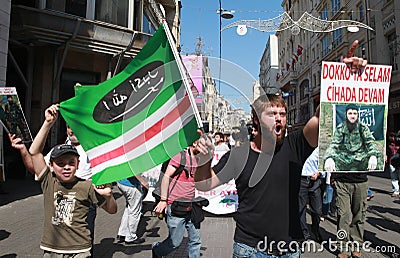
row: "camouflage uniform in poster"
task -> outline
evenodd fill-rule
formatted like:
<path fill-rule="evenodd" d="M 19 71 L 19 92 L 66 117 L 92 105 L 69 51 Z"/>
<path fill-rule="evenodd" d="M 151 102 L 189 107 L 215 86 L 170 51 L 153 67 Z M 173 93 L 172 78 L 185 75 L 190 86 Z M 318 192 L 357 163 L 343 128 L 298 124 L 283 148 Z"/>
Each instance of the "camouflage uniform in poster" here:
<path fill-rule="evenodd" d="M 331 142 L 326 150 L 324 157 L 324 162 L 331 157 L 335 163 L 336 171 L 367 171 L 369 160 L 371 156 L 377 157 L 379 152 L 375 143 L 375 139 L 367 126 L 359 122 L 354 130 L 350 131 L 345 121 L 337 127 Z"/>
<path fill-rule="evenodd" d="M 326 151 L 324 158 L 324 170 L 331 173 L 337 193 L 336 201 L 337 207 L 337 234 L 345 232 L 345 237 L 337 239 L 337 245 L 339 252 L 338 257 L 342 258 L 353 257 L 361 257 L 361 251 L 360 247 L 363 245 L 364 227 L 364 223 L 367 204 L 366 205 L 367 198 L 368 180 L 366 171 L 371 170 L 375 170 L 377 166 L 377 157 L 379 152 L 372 134 L 367 126 L 359 122 L 359 108 L 354 104 L 350 104 L 346 106 L 346 121 L 342 123 L 337 127 L 332 140 Z M 364 173 L 333 173 L 337 171 L 364 171 Z M 357 244 L 350 246 L 346 245 L 347 241 L 352 241 Z"/>
<path fill-rule="evenodd" d="M 15 103 L 11 96 L 7 96 L 8 102 L 4 107 L 6 125 L 8 128 L 10 133 L 12 134 L 16 134 L 16 135 L 24 140 L 31 140 L 30 137 L 31 139 L 29 132 L 25 123 L 25 121 L 21 108 L 17 105 L 19 104 Z"/>

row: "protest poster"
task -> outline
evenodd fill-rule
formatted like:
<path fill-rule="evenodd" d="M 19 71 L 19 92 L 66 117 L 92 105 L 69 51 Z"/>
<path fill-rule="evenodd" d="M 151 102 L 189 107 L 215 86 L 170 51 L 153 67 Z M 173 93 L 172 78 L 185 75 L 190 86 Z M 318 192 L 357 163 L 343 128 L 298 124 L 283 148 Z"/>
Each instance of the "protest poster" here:
<path fill-rule="evenodd" d="M 182 55 L 182 60 L 190 76 L 189 85 L 190 83 L 192 93 L 195 99 L 196 104 L 197 103 L 202 103 L 203 95 L 203 91 L 202 87 L 203 79 L 202 75 L 203 65 L 203 58 L 202 56 L 192 55 L 184 55 L 183 57 Z"/>
<path fill-rule="evenodd" d="M 149 186 L 146 196 L 143 199 L 144 202 L 154 202 L 156 201 L 152 194 L 153 190 L 154 192 L 155 187 L 160 175 L 161 171 L 161 165 L 159 165 L 149 170 L 142 173 L 141 176 L 148 182 Z"/>
<path fill-rule="evenodd" d="M 385 163 L 386 137 L 389 90 L 392 67 L 383 65 L 367 65 L 362 72 L 352 73 L 350 67 L 343 63 L 329 62 L 322 62 L 321 78 L 319 145 L 319 171 L 326 171 L 333 168 L 334 172 L 354 172 L 383 171 Z"/>
<path fill-rule="evenodd" d="M 198 191 L 196 188 L 196 196 L 200 196 L 205 198 L 209 200 L 209 205 L 202 208 L 206 211 L 215 214 L 219 215 L 232 213 L 236 211 L 238 207 L 238 198 L 237 191 L 234 178 L 227 183 L 221 185 L 209 191 Z M 221 158 L 227 151 L 219 148 L 215 148 L 213 155 L 213 159 L 211 165 L 212 166 L 218 163 Z"/>
<path fill-rule="evenodd" d="M 0 112 L 0 120 L 3 127 L 6 133 L 15 134 L 17 138 L 21 138 L 24 143 L 32 142 L 32 137 L 25 116 L 21 107 L 20 101 L 15 87 L 0 87 L 0 103 L 1 107 Z"/>

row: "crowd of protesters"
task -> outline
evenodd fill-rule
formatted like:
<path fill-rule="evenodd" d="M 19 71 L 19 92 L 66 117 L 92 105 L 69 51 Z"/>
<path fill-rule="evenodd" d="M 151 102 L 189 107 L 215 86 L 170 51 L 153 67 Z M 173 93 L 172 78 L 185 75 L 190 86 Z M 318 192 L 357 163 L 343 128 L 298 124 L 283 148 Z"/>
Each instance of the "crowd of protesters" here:
<path fill-rule="evenodd" d="M 312 217 L 312 233 L 316 242 L 323 240 L 319 231 L 320 222 L 329 216 L 337 218 L 337 230 L 352 231 L 353 226 L 358 228 L 355 240 L 363 242 L 363 228 L 358 226 L 364 223 L 365 211 L 349 214 L 356 199 L 359 206 L 367 201 L 367 180 L 354 181 L 354 176 L 335 176 L 335 167 L 341 163 L 332 156 L 326 157 L 324 173 L 319 173 L 315 161 L 317 151 L 319 123 L 319 107 L 302 130 L 287 133 L 287 105 L 280 95 L 262 95 L 252 104 L 253 132 L 248 138 L 240 128 L 233 142 L 222 133 L 209 134 L 213 139 L 199 131 L 200 138 L 184 151 L 185 160 L 182 165 L 179 154 L 170 160 L 161 183 L 161 196 L 153 211 L 158 216 L 165 214 L 169 235 L 164 241 L 153 243 L 152 248 L 153 257 L 165 256 L 180 246 L 186 228 L 189 237 L 188 248 L 189 257 L 200 257 L 200 223 L 205 217 L 196 205 L 203 205 L 202 200 L 195 201 L 194 190 L 208 191 L 234 178 L 239 196 L 239 206 L 235 215 L 236 225 L 233 250 L 233 257 L 299 257 L 302 251 L 274 245 L 265 250 L 259 248 L 258 243 L 266 237 L 272 242 L 308 241 L 312 239 L 306 221 L 306 208 L 309 201 Z M 95 211 L 98 205 L 110 213 L 116 213 L 117 209 L 111 185 L 93 186 L 90 180 L 90 167 L 86 176 L 80 176 L 78 166 L 85 162 L 86 156 L 77 150 L 80 146 L 69 129 L 67 143 L 55 146 L 46 160 L 41 153 L 48 134 L 58 116 L 58 105 L 53 105 L 45 110 L 45 119 L 42 127 L 28 150 L 19 138 L 14 135 L 9 135 L 12 146 L 20 151 L 27 169 L 34 174 L 41 183 L 45 199 L 45 223 L 40 247 L 44 250 L 44 257 L 91 257 L 93 240 Z M 136 233 L 142 213 L 143 189 L 149 185 L 140 175 L 116 182 L 126 201 L 125 209 L 120 226 L 116 231 L 116 244 L 138 245 L 144 242 Z M 392 197 L 398 197 L 400 173 L 399 159 L 400 132 L 388 134 L 386 170 L 390 172 L 393 191 Z M 366 66 L 366 60 L 352 56 L 359 42 L 355 41 L 344 61 L 354 72 Z M 360 250 L 340 250 L 338 257 L 361 256 Z M 361 183 L 363 192 L 354 192 L 352 197 L 344 196 L 353 185 Z M 225 153 L 214 166 L 210 165 L 213 151 L 221 151 Z M 376 157 L 367 161 L 369 168 L 376 164 Z M 355 107 L 348 107 L 345 112 L 354 111 Z M 94 217 L 90 219 L 90 211 L 94 208 Z M 353 216 L 351 224 L 347 224 L 350 216 Z M 50 238 L 55 234 L 61 237 Z M 183 170 L 177 169 L 183 165 Z"/>

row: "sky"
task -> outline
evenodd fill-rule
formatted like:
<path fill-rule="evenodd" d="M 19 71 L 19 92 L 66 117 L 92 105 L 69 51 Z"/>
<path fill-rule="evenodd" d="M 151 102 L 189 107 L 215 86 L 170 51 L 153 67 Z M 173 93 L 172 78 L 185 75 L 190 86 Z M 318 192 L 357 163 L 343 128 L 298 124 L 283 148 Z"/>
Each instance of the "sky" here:
<path fill-rule="evenodd" d="M 191 54 L 195 52 L 196 45 L 200 36 L 203 44 L 202 49 L 204 55 L 212 57 L 210 63 L 212 76 L 216 77 L 217 91 L 219 88 L 221 94 L 233 104 L 240 108 L 242 104 L 248 106 L 248 103 L 241 103 L 244 97 L 251 97 L 251 86 L 254 81 L 258 79 L 259 71 L 259 64 L 270 34 L 249 28 L 246 35 L 240 37 L 236 32 L 236 27 L 230 28 L 222 31 L 221 36 L 221 74 L 219 71 L 219 58 L 220 54 L 219 39 L 219 33 L 220 23 L 219 16 L 216 12 L 219 8 L 219 0 L 182 0 L 181 19 L 181 54 Z M 222 19 L 222 28 L 234 22 L 241 20 L 267 20 L 282 14 L 281 0 L 272 0 L 268 1 L 262 0 L 221 0 L 222 9 L 235 11 L 232 19 Z"/>

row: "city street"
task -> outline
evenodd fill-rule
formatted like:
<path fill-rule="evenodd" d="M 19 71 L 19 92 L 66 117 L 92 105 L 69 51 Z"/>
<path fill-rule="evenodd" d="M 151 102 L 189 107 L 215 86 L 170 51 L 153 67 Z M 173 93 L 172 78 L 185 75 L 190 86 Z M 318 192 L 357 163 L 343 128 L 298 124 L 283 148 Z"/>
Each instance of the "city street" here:
<path fill-rule="evenodd" d="M 39 186 L 28 177 L 24 180 L 9 180 L 5 185 L 5 189 L 9 194 L 0 195 L 0 257 L 42 257 L 42 252 L 39 247 L 42 229 L 43 207 L 43 201 Z M 391 184 L 390 179 L 376 176 L 369 176 L 370 188 L 375 192 L 375 197 L 369 202 L 365 229 L 365 240 L 371 242 L 369 252 L 363 251 L 363 257 L 399 257 L 400 233 L 400 199 L 390 197 Z M 151 242 L 163 240 L 168 232 L 165 222 L 152 215 L 150 211 L 152 204 L 145 205 L 145 212 L 139 227 L 140 234 L 145 239 L 145 243 L 128 247 L 121 244 L 114 244 L 114 238 L 117 232 L 124 207 L 124 199 L 115 187 L 114 189 L 119 207 L 118 214 L 110 215 L 99 208 L 96 223 L 94 257 L 151 257 Z M 234 228 L 234 221 L 231 216 L 219 217 L 209 215 L 206 218 L 201 227 L 202 243 L 201 252 L 203 257 L 231 257 Z M 334 241 L 336 232 L 335 220 L 330 218 L 321 223 L 322 238 L 327 241 Z M 335 253 L 327 248 L 328 243 L 323 251 L 320 244 L 315 252 L 306 251 L 302 257 L 334 257 Z M 179 249 L 167 257 L 188 257 L 184 244 Z"/>
<path fill-rule="evenodd" d="M 400 204 L 399 189 L 392 185 L 389 172 L 369 173 L 368 189 L 375 195 L 365 204 L 359 194 L 366 191 L 365 173 L 356 176 L 357 171 L 382 170 L 389 164 L 396 168 L 391 177 L 397 177 L 400 146 L 400 0 L 304 0 L 252 1 L 112 0 L 5 0 L 0 8 L 0 258 L 44 257 L 40 246 L 46 213 L 44 243 L 48 251 L 70 252 L 90 248 L 88 230 L 85 237 L 85 207 L 96 201 L 92 189 L 74 184 L 72 175 L 100 186 L 140 173 L 154 190 L 156 182 L 163 181 L 162 204 L 174 201 L 179 207 L 171 214 L 192 214 L 190 205 L 179 205 L 178 198 L 193 199 L 193 192 L 210 200 L 201 229 L 201 257 L 232 257 L 236 220 L 238 227 L 236 241 L 251 243 L 253 250 L 264 251 L 272 257 L 302 253 L 302 258 L 337 257 L 340 251 L 345 254 L 361 251 L 363 258 L 400 258 Z M 114 182 L 112 193 L 119 207 L 116 213 L 114 200 L 103 209 L 98 207 L 94 229 L 89 216 L 93 257 L 152 257 L 152 244 L 168 239 L 175 243 L 173 229 L 170 239 L 166 221 L 152 213 L 156 203 L 145 201 L 140 215 L 135 200 L 135 218 L 141 217 L 135 239 L 127 236 L 127 244 L 116 236 L 133 223 L 121 223 L 128 197 L 123 187 Z M 320 215 L 311 217 L 311 211 L 319 210 L 319 194 L 311 196 L 319 185 L 315 180 L 315 170 L 351 173 L 335 182 L 339 193 L 340 213 L 354 213 L 354 221 L 332 213 L 320 221 L 320 232 L 316 232 Z M 38 170 L 41 166 L 21 149 L 24 144 L 34 157 L 38 150 L 46 154 L 52 149 L 50 160 L 56 164 L 57 181 L 45 187 L 45 199 L 40 186 L 26 170 Z M 199 247 L 197 230 L 195 240 L 185 232 L 182 244 L 167 257 L 188 257 L 187 245 Z M 171 165 L 175 166 L 178 184 L 159 179 L 159 172 L 152 168 L 163 163 L 171 168 L 162 172 L 172 173 Z M 304 166 L 310 147 L 319 145 L 319 159 L 309 159 L 310 163 Z M 208 183 L 221 182 L 221 187 L 202 192 Z M 304 216 L 306 206 L 311 236 L 306 235 Z M 188 151 L 174 162 L 167 163 L 185 147 Z M 109 188 L 98 192 L 110 198 Z M 210 180 L 209 165 L 217 175 Z M 363 189 L 350 196 L 341 195 L 358 189 Z M 222 156 L 232 148 L 239 148 L 228 156 Z M 289 239 L 300 238 L 287 243 L 275 239 Z M 185 179 L 180 178 L 181 167 L 185 170 Z M 306 198 L 317 204 L 307 206 Z M 44 202 L 54 208 L 44 210 Z M 194 189 L 192 180 L 201 181 Z M 209 213 L 234 213 L 221 216 Z M 235 213 L 239 201 L 241 212 Z M 158 204 L 157 213 L 165 207 Z M 302 187 L 295 181 L 302 178 Z M 345 248 L 339 245 L 347 240 Z"/>

